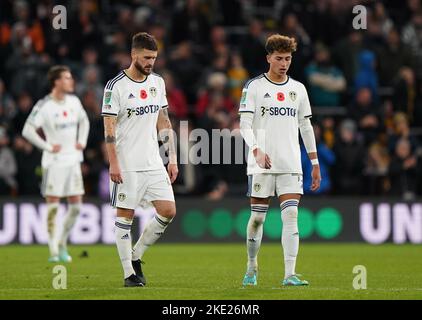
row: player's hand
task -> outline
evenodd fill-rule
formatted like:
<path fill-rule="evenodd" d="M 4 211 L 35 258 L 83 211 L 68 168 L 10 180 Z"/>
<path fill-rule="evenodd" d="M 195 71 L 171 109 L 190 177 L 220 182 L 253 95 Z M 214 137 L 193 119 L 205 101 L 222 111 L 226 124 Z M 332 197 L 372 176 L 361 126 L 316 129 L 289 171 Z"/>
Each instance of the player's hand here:
<path fill-rule="evenodd" d="M 78 143 L 76 143 L 75 148 L 78 150 L 84 150 L 84 146 L 82 144 Z"/>
<path fill-rule="evenodd" d="M 178 175 L 178 168 L 177 164 L 171 163 L 169 163 L 167 168 L 169 177 L 172 184 L 175 181 Z"/>
<path fill-rule="evenodd" d="M 315 191 L 319 189 L 321 180 L 321 176 L 320 169 L 319 165 L 313 165 L 312 167 L 312 171 L 311 176 L 312 174 L 312 180 L 311 191 Z"/>
<path fill-rule="evenodd" d="M 50 152 L 54 153 L 58 153 L 61 149 L 61 145 L 57 144 L 53 144 L 52 147 L 52 151 Z"/>
<path fill-rule="evenodd" d="M 120 168 L 118 164 L 114 164 L 110 163 L 109 171 L 110 177 L 111 180 L 116 183 L 119 184 L 123 183 L 122 175 L 121 172 Z"/>
<path fill-rule="evenodd" d="M 259 167 L 266 169 L 270 169 L 272 165 L 270 157 L 260 149 L 258 148 L 256 148 L 253 152 L 255 159 Z"/>

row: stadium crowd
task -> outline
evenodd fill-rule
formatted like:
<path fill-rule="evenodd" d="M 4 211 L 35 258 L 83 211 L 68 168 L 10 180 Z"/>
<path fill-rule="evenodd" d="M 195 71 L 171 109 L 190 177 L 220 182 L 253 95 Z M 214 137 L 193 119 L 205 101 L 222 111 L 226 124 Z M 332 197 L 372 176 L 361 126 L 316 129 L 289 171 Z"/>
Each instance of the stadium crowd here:
<path fill-rule="evenodd" d="M 248 79 L 267 71 L 264 44 L 267 36 L 275 32 L 295 37 L 298 44 L 289 73 L 291 77 L 306 84 L 314 114 L 313 119 L 323 180 L 319 193 L 337 195 L 391 195 L 411 199 L 422 194 L 422 4 L 420 0 L 392 1 L 316 0 L 127 0 L 121 1 L 101 0 L 59 1 L 67 10 L 67 29 L 56 30 L 52 27 L 54 0 L 2 0 L 0 14 L 0 149 L 0 195 L 39 195 L 41 153 L 21 137 L 22 127 L 35 102 L 48 92 L 46 74 L 53 64 L 69 65 L 76 81 L 76 92 L 88 113 L 91 126 L 83 170 L 86 194 L 108 200 L 108 170 L 100 109 L 105 82 L 130 64 L 130 38 L 137 31 L 146 31 L 154 35 L 159 44 L 159 55 L 153 70 L 165 79 L 173 125 L 180 138 L 180 121 L 188 120 L 187 131 L 202 127 L 209 132 L 213 129 L 237 129 L 239 125 L 237 110 L 243 85 Z M 246 188 L 245 165 L 233 164 L 209 165 L 182 164 L 175 189 L 177 195 L 200 195 L 217 200 L 227 195 L 244 195 Z M 367 29 L 353 30 L 353 5 L 364 4 L 367 9 Z M 304 189 L 309 194 L 311 164 L 303 151 Z M 188 152 L 180 145 L 179 152 Z"/>

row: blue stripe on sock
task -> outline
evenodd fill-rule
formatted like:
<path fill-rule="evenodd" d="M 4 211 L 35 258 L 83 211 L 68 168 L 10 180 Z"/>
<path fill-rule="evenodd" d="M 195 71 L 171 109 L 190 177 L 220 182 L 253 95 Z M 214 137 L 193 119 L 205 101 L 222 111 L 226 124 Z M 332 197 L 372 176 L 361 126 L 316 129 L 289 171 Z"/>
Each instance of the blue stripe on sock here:
<path fill-rule="evenodd" d="M 280 206 L 281 210 L 283 210 L 287 208 L 287 207 L 294 206 L 298 206 L 299 202 L 300 201 L 294 200 L 290 200 L 283 202 Z"/>
<path fill-rule="evenodd" d="M 126 230 L 130 230 L 131 229 L 131 225 L 122 224 L 118 222 L 115 222 L 115 226 L 122 229 Z"/>
<path fill-rule="evenodd" d="M 155 215 L 156 220 L 163 226 L 167 226 L 168 224 L 169 223 L 162 220 Z"/>
<path fill-rule="evenodd" d="M 298 206 L 298 203 L 293 202 L 289 202 L 284 204 L 281 206 L 281 210 L 282 209 L 289 206 Z"/>
<path fill-rule="evenodd" d="M 269 210 L 265 209 L 258 209 L 254 208 L 256 209 L 252 208 L 251 211 L 256 212 L 266 212 Z"/>

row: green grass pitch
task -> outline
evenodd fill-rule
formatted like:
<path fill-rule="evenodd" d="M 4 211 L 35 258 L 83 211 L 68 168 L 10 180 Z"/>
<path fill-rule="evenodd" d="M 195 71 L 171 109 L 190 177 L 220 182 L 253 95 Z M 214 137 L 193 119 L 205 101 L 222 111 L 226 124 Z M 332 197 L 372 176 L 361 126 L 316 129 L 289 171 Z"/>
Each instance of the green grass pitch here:
<path fill-rule="evenodd" d="M 48 246 L 8 246 L 0 247 L 0 299 L 125 299 L 167 300 L 199 299 L 203 300 L 216 299 L 272 300 L 277 299 L 422 299 L 422 247 L 417 245 L 384 245 L 374 246 L 363 244 L 301 244 L 296 271 L 311 283 L 309 287 L 280 287 L 284 268 L 280 243 L 263 244 L 260 253 L 258 286 L 243 288 L 241 284 L 246 264 L 246 253 L 245 244 L 158 244 L 150 248 L 144 256 L 146 263 L 143 267 L 149 285 L 144 288 L 124 288 L 120 263 L 115 246 L 70 246 L 70 252 L 75 260 L 67 265 L 67 290 L 54 290 L 52 286 L 54 265 L 47 262 Z M 367 270 L 367 290 L 355 290 L 352 285 L 355 274 L 352 273 L 354 265 L 364 265 Z M 88 257 L 81 257 L 81 252 L 88 251 Z"/>

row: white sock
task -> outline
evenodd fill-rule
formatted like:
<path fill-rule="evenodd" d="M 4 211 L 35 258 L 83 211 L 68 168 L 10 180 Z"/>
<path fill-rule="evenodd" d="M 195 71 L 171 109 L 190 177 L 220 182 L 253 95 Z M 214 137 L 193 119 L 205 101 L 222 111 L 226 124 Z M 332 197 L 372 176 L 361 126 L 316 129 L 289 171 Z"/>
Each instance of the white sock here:
<path fill-rule="evenodd" d="M 56 238 L 56 217 L 58 209 L 59 204 L 60 203 L 57 202 L 53 203 L 47 203 L 47 223 L 48 239 L 48 243 L 50 254 L 50 256 L 57 256 L 58 254 L 58 244 Z"/>
<path fill-rule="evenodd" d="M 146 250 L 159 239 L 164 232 L 168 225 L 171 221 L 171 219 L 161 216 L 157 213 L 147 224 L 144 230 L 139 239 L 135 245 L 133 249 L 132 258 L 134 261 L 142 258 Z"/>
<path fill-rule="evenodd" d="M 68 208 L 63 226 L 62 234 L 60 239 L 59 246 L 65 249 L 67 249 L 67 243 L 70 232 L 72 228 L 75 223 L 78 216 L 80 212 L 81 203 L 73 203 L 68 205 Z"/>
<path fill-rule="evenodd" d="M 131 259 L 132 246 L 131 237 L 131 232 L 132 220 L 127 218 L 121 217 L 116 217 L 115 228 L 115 234 L 116 244 L 124 273 L 124 279 L 135 273 L 132 266 Z"/>
<path fill-rule="evenodd" d="M 269 205 L 257 204 L 251 204 L 251 215 L 247 227 L 247 250 L 248 254 L 247 273 L 251 275 L 257 271 L 258 267 L 257 257 L 261 244 L 263 233 L 263 226 L 268 209 Z"/>
<path fill-rule="evenodd" d="M 295 199 L 288 199 L 290 200 L 283 201 L 280 206 L 283 225 L 282 234 L 282 245 L 284 253 L 285 273 L 285 278 L 295 274 L 296 256 L 297 258 L 299 247 L 299 238 L 297 217 L 298 215 L 298 205 L 299 201 Z"/>

